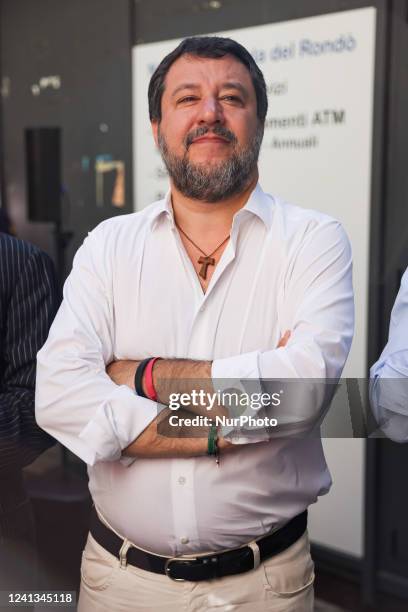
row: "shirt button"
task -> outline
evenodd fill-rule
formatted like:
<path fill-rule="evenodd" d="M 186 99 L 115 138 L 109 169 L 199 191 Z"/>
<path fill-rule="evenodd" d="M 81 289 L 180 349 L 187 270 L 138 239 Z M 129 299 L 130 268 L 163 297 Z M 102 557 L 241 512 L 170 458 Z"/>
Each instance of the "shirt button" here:
<path fill-rule="evenodd" d="M 180 541 L 183 544 L 187 544 L 189 542 L 189 538 L 187 537 L 182 537 L 181 536 Z"/>
<path fill-rule="evenodd" d="M 181 475 L 178 479 L 179 484 L 183 485 L 184 483 L 185 485 L 186 479 L 186 478 L 182 476 Z"/>
<path fill-rule="evenodd" d="M 205 308 L 205 306 L 201 306 L 203 307 L 200 307 L 199 312 L 204 312 Z"/>

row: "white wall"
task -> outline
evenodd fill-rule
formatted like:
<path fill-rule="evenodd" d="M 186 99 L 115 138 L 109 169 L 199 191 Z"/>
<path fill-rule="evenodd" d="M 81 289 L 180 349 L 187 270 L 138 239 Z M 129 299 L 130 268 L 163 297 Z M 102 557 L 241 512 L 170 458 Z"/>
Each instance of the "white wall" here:
<path fill-rule="evenodd" d="M 365 440 L 329 438 L 324 440 L 323 444 L 326 457 L 333 479 L 333 485 L 328 495 L 320 497 L 316 505 L 310 507 L 309 514 L 309 531 L 312 541 L 358 557 L 363 557 L 364 507 L 364 473 L 365 465 L 364 456 Z"/>

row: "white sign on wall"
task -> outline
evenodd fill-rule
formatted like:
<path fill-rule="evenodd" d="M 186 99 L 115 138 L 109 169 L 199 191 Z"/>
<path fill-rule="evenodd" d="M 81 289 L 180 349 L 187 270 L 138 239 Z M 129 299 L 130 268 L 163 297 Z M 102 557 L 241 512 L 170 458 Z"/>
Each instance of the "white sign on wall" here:
<path fill-rule="evenodd" d="M 343 376 L 364 378 L 367 368 L 366 364 L 368 293 L 370 206 L 376 9 L 369 7 L 360 9 L 217 33 L 237 40 L 249 50 L 263 72 L 268 87 L 269 107 L 259 165 L 261 186 L 267 191 L 295 204 L 322 211 L 340 220 L 348 233 L 353 248 L 356 310 L 356 326 L 354 342 Z M 147 86 L 152 73 L 162 58 L 178 44 L 179 39 L 135 46 L 133 53 L 134 159 L 135 208 L 140 209 L 163 196 L 168 186 L 166 171 L 154 144 L 148 119 Z M 338 547 L 361 555 L 361 524 L 357 534 L 339 535 Z M 362 488 L 363 444 L 359 443 L 354 471 L 356 486 Z M 354 516 L 362 514 L 362 491 L 354 505 L 348 505 Z M 336 482 L 335 469 L 328 459 Z M 337 476 L 337 486 L 341 486 L 341 477 Z M 330 440 L 325 444 L 330 455 Z M 332 493 L 328 498 L 336 500 Z"/>

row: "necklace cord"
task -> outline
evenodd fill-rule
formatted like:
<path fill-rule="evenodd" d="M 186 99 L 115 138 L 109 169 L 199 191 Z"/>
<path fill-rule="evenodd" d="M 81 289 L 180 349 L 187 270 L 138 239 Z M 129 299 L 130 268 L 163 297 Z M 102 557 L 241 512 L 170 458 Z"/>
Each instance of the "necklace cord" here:
<path fill-rule="evenodd" d="M 186 233 L 175 221 L 176 226 L 179 230 L 192 245 L 198 250 L 206 257 L 210 257 L 216 253 L 219 249 L 222 246 L 230 239 L 230 235 L 227 236 L 210 254 L 206 254 Z"/>

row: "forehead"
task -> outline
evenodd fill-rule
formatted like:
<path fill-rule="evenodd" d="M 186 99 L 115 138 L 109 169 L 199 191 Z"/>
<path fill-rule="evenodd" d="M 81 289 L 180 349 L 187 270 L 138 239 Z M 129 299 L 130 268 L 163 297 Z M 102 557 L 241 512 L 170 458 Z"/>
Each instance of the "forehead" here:
<path fill-rule="evenodd" d="M 186 54 L 178 58 L 171 66 L 165 78 L 165 91 L 171 95 L 172 91 L 183 83 L 190 83 L 197 86 L 214 85 L 222 85 L 223 82 L 238 82 L 244 87 L 255 95 L 255 92 L 250 74 L 245 65 L 232 55 L 228 54 L 220 58 L 208 58 L 191 55 Z"/>

